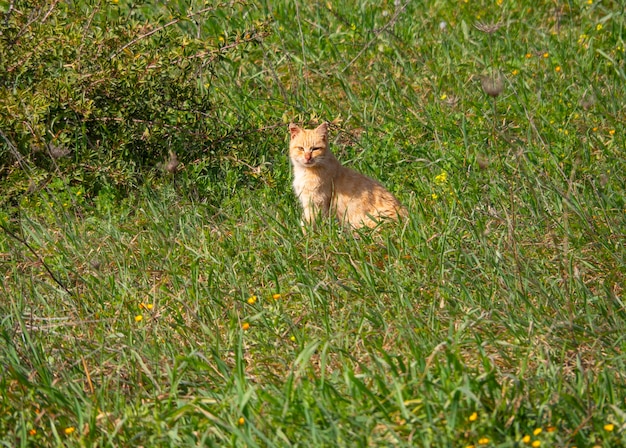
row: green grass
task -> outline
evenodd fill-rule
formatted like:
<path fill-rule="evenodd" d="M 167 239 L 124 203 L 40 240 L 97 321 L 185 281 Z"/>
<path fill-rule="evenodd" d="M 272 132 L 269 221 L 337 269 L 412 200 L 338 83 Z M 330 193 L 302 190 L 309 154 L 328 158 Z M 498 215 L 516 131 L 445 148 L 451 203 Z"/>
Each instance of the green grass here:
<path fill-rule="evenodd" d="M 217 66 L 210 91 L 226 136 L 244 123 L 257 129 L 244 142 L 223 138 L 231 156 L 214 160 L 209 141 L 204 157 L 185 158 L 185 148 L 176 148 L 185 165 L 175 179 L 148 173 L 142 185 L 123 198 L 106 188 L 94 193 L 67 173 L 38 191 L 20 194 L 18 214 L 6 215 L 0 237 L 0 366 L 0 442 L 6 446 L 525 446 L 524 435 L 544 446 L 618 446 L 626 443 L 625 335 L 626 313 L 623 301 L 625 279 L 624 90 L 624 10 L 617 1 L 547 3 L 522 1 L 484 2 L 351 2 L 347 5 L 266 0 L 232 18 L 216 16 L 215 21 L 268 20 L 271 34 L 244 57 Z M 300 211 L 290 187 L 286 122 L 310 123 L 332 120 L 333 148 L 341 161 L 383 181 L 410 210 L 409 220 L 371 233 L 352 234 L 331 221 L 304 235 L 299 227 Z M 483 93 L 479 76 L 502 75 L 504 89 L 495 99 Z M 491 35 L 475 27 L 479 23 L 504 25 Z"/>

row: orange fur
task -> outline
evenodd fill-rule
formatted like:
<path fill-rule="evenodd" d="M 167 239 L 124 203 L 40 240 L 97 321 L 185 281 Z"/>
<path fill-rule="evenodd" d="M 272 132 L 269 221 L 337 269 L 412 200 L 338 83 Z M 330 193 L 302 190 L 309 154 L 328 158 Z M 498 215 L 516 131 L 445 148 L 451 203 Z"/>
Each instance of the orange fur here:
<path fill-rule="evenodd" d="M 293 187 L 303 207 L 303 222 L 313 223 L 319 215 L 326 216 L 333 214 L 342 222 L 356 228 L 364 226 L 374 227 L 383 219 L 396 219 L 400 216 L 406 216 L 406 211 L 395 197 L 378 182 L 349 168 L 342 166 L 330 150 L 328 140 L 328 124 L 324 123 L 313 130 L 303 129 L 293 123 L 289 125 L 291 137 L 289 149 L 294 173 Z"/>

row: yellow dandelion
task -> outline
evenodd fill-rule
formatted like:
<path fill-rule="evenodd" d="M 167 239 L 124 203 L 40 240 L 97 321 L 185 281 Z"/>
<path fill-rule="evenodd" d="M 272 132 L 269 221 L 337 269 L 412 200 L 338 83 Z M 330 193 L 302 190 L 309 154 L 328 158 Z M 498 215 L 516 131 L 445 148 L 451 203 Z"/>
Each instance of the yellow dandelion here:
<path fill-rule="evenodd" d="M 546 431 L 550 433 L 555 432 L 557 428 L 554 426 L 548 426 L 546 429 Z"/>
<path fill-rule="evenodd" d="M 517 76 L 519 74 L 519 70 L 518 69 L 514 69 L 512 72 L 513 77 L 514 76 Z"/>
<path fill-rule="evenodd" d="M 247 303 L 251 305 L 253 305 L 257 300 L 257 296 L 253 295 L 247 299 Z"/>
<path fill-rule="evenodd" d="M 448 176 L 446 171 L 443 171 L 435 177 L 435 183 L 442 184 L 446 182 Z"/>
<path fill-rule="evenodd" d="M 143 316 L 141 315 L 136 315 L 134 319 L 137 322 L 141 322 L 143 320 Z"/>
<path fill-rule="evenodd" d="M 282 296 L 281 294 L 277 293 L 275 294 L 273 294 L 272 297 L 274 300 L 279 300 Z"/>
<path fill-rule="evenodd" d="M 597 132 L 598 128 L 599 127 L 593 127 L 592 130 L 593 132 Z"/>
<path fill-rule="evenodd" d="M 610 423 L 605 425 L 604 426 L 604 430 L 610 432 L 612 432 L 614 429 L 615 425 Z"/>
<path fill-rule="evenodd" d="M 35 436 L 37 434 L 37 430 L 33 428 L 34 429 L 30 429 L 29 431 L 29 435 L 31 436 Z"/>
<path fill-rule="evenodd" d="M 611 129 L 610 131 L 609 129 L 609 134 L 612 135 L 614 135 L 616 131 L 614 130 L 616 129 Z"/>
<path fill-rule="evenodd" d="M 251 325 L 247 322 L 244 322 L 242 325 L 242 329 L 245 331 L 249 330 L 250 326 Z"/>
<path fill-rule="evenodd" d="M 473 422 L 477 420 L 478 416 L 477 412 L 473 412 L 469 417 L 468 420 L 471 422 Z"/>
<path fill-rule="evenodd" d="M 290 338 L 290 341 L 295 342 L 296 342 L 296 337 L 292 335 Z"/>
<path fill-rule="evenodd" d="M 487 445 L 490 441 L 490 439 L 486 437 L 483 437 L 479 439 L 478 442 L 479 445 Z"/>
<path fill-rule="evenodd" d="M 587 0 L 587 4 L 590 5 L 594 4 L 593 3 L 593 0 Z"/>
<path fill-rule="evenodd" d="M 475 446 L 473 445 L 469 445 L 465 448 L 475 448 Z"/>
<path fill-rule="evenodd" d="M 526 53 L 525 57 L 528 59 L 530 59 L 532 56 L 532 54 L 530 53 Z"/>
<path fill-rule="evenodd" d="M 70 435 L 75 432 L 75 428 L 71 426 L 64 429 L 64 433 L 67 435 Z"/>
<path fill-rule="evenodd" d="M 542 432 L 542 428 L 537 428 L 533 431 L 533 435 L 537 436 L 538 435 Z"/>
<path fill-rule="evenodd" d="M 549 53 L 548 52 L 544 52 L 546 53 L 543 53 L 543 58 L 547 58 L 549 57 Z"/>
<path fill-rule="evenodd" d="M 447 95 L 446 94 L 442 94 L 440 97 L 441 100 L 445 100 L 447 97 Z"/>
<path fill-rule="evenodd" d="M 599 23 L 596 27 L 596 29 L 597 31 L 601 31 L 603 28 L 603 24 Z"/>
<path fill-rule="evenodd" d="M 526 444 L 530 443 L 531 439 L 532 438 L 528 435 L 526 435 L 522 438 L 522 442 Z"/>
<path fill-rule="evenodd" d="M 540 447 L 541 443 L 539 440 L 536 440 L 532 442 L 531 446 L 534 448 L 536 448 Z"/>
<path fill-rule="evenodd" d="M 145 305 L 146 309 L 151 310 L 153 309 L 153 304 L 147 304 Z"/>
<path fill-rule="evenodd" d="M 432 199 L 435 200 L 439 197 L 438 196 L 436 193 L 432 193 L 431 196 Z"/>
<path fill-rule="evenodd" d="M 241 426 L 245 424 L 245 420 L 244 417 L 240 417 L 238 420 L 238 425 L 240 425 Z"/>
<path fill-rule="evenodd" d="M 556 68 L 555 66 L 555 71 L 557 72 L 561 72 L 561 68 L 562 67 L 558 66 Z"/>

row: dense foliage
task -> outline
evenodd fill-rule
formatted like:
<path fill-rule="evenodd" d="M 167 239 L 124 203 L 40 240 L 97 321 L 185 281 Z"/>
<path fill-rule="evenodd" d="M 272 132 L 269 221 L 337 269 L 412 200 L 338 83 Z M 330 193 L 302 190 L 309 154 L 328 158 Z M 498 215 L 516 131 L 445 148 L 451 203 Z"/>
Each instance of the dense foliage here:
<path fill-rule="evenodd" d="M 126 190 L 133 187 L 171 151 L 180 152 L 187 161 L 199 156 L 209 159 L 220 153 L 219 142 L 229 135 L 235 138 L 251 127 L 244 114 L 225 121 L 219 110 L 223 99 L 211 93 L 218 64 L 235 64 L 245 56 L 246 48 L 259 44 L 267 34 L 266 22 L 245 17 L 246 2 L 218 3 L 199 5 L 187 2 L 152 2 L 141 4 L 123 4 L 116 2 L 53 1 L 44 2 L 14 1 L 2 3 L 2 31 L 0 37 L 0 164 L 1 174 L 18 193 L 25 189 L 19 178 L 42 181 L 57 171 L 96 192 L 104 186 Z"/>

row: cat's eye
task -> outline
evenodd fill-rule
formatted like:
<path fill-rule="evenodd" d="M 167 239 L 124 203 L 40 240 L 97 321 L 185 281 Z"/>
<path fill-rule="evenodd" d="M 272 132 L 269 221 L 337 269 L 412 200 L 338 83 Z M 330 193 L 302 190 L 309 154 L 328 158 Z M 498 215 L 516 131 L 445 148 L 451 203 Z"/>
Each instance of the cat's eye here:
<path fill-rule="evenodd" d="M 311 151 L 317 151 L 323 149 L 320 147 L 315 147 L 311 148 Z"/>

